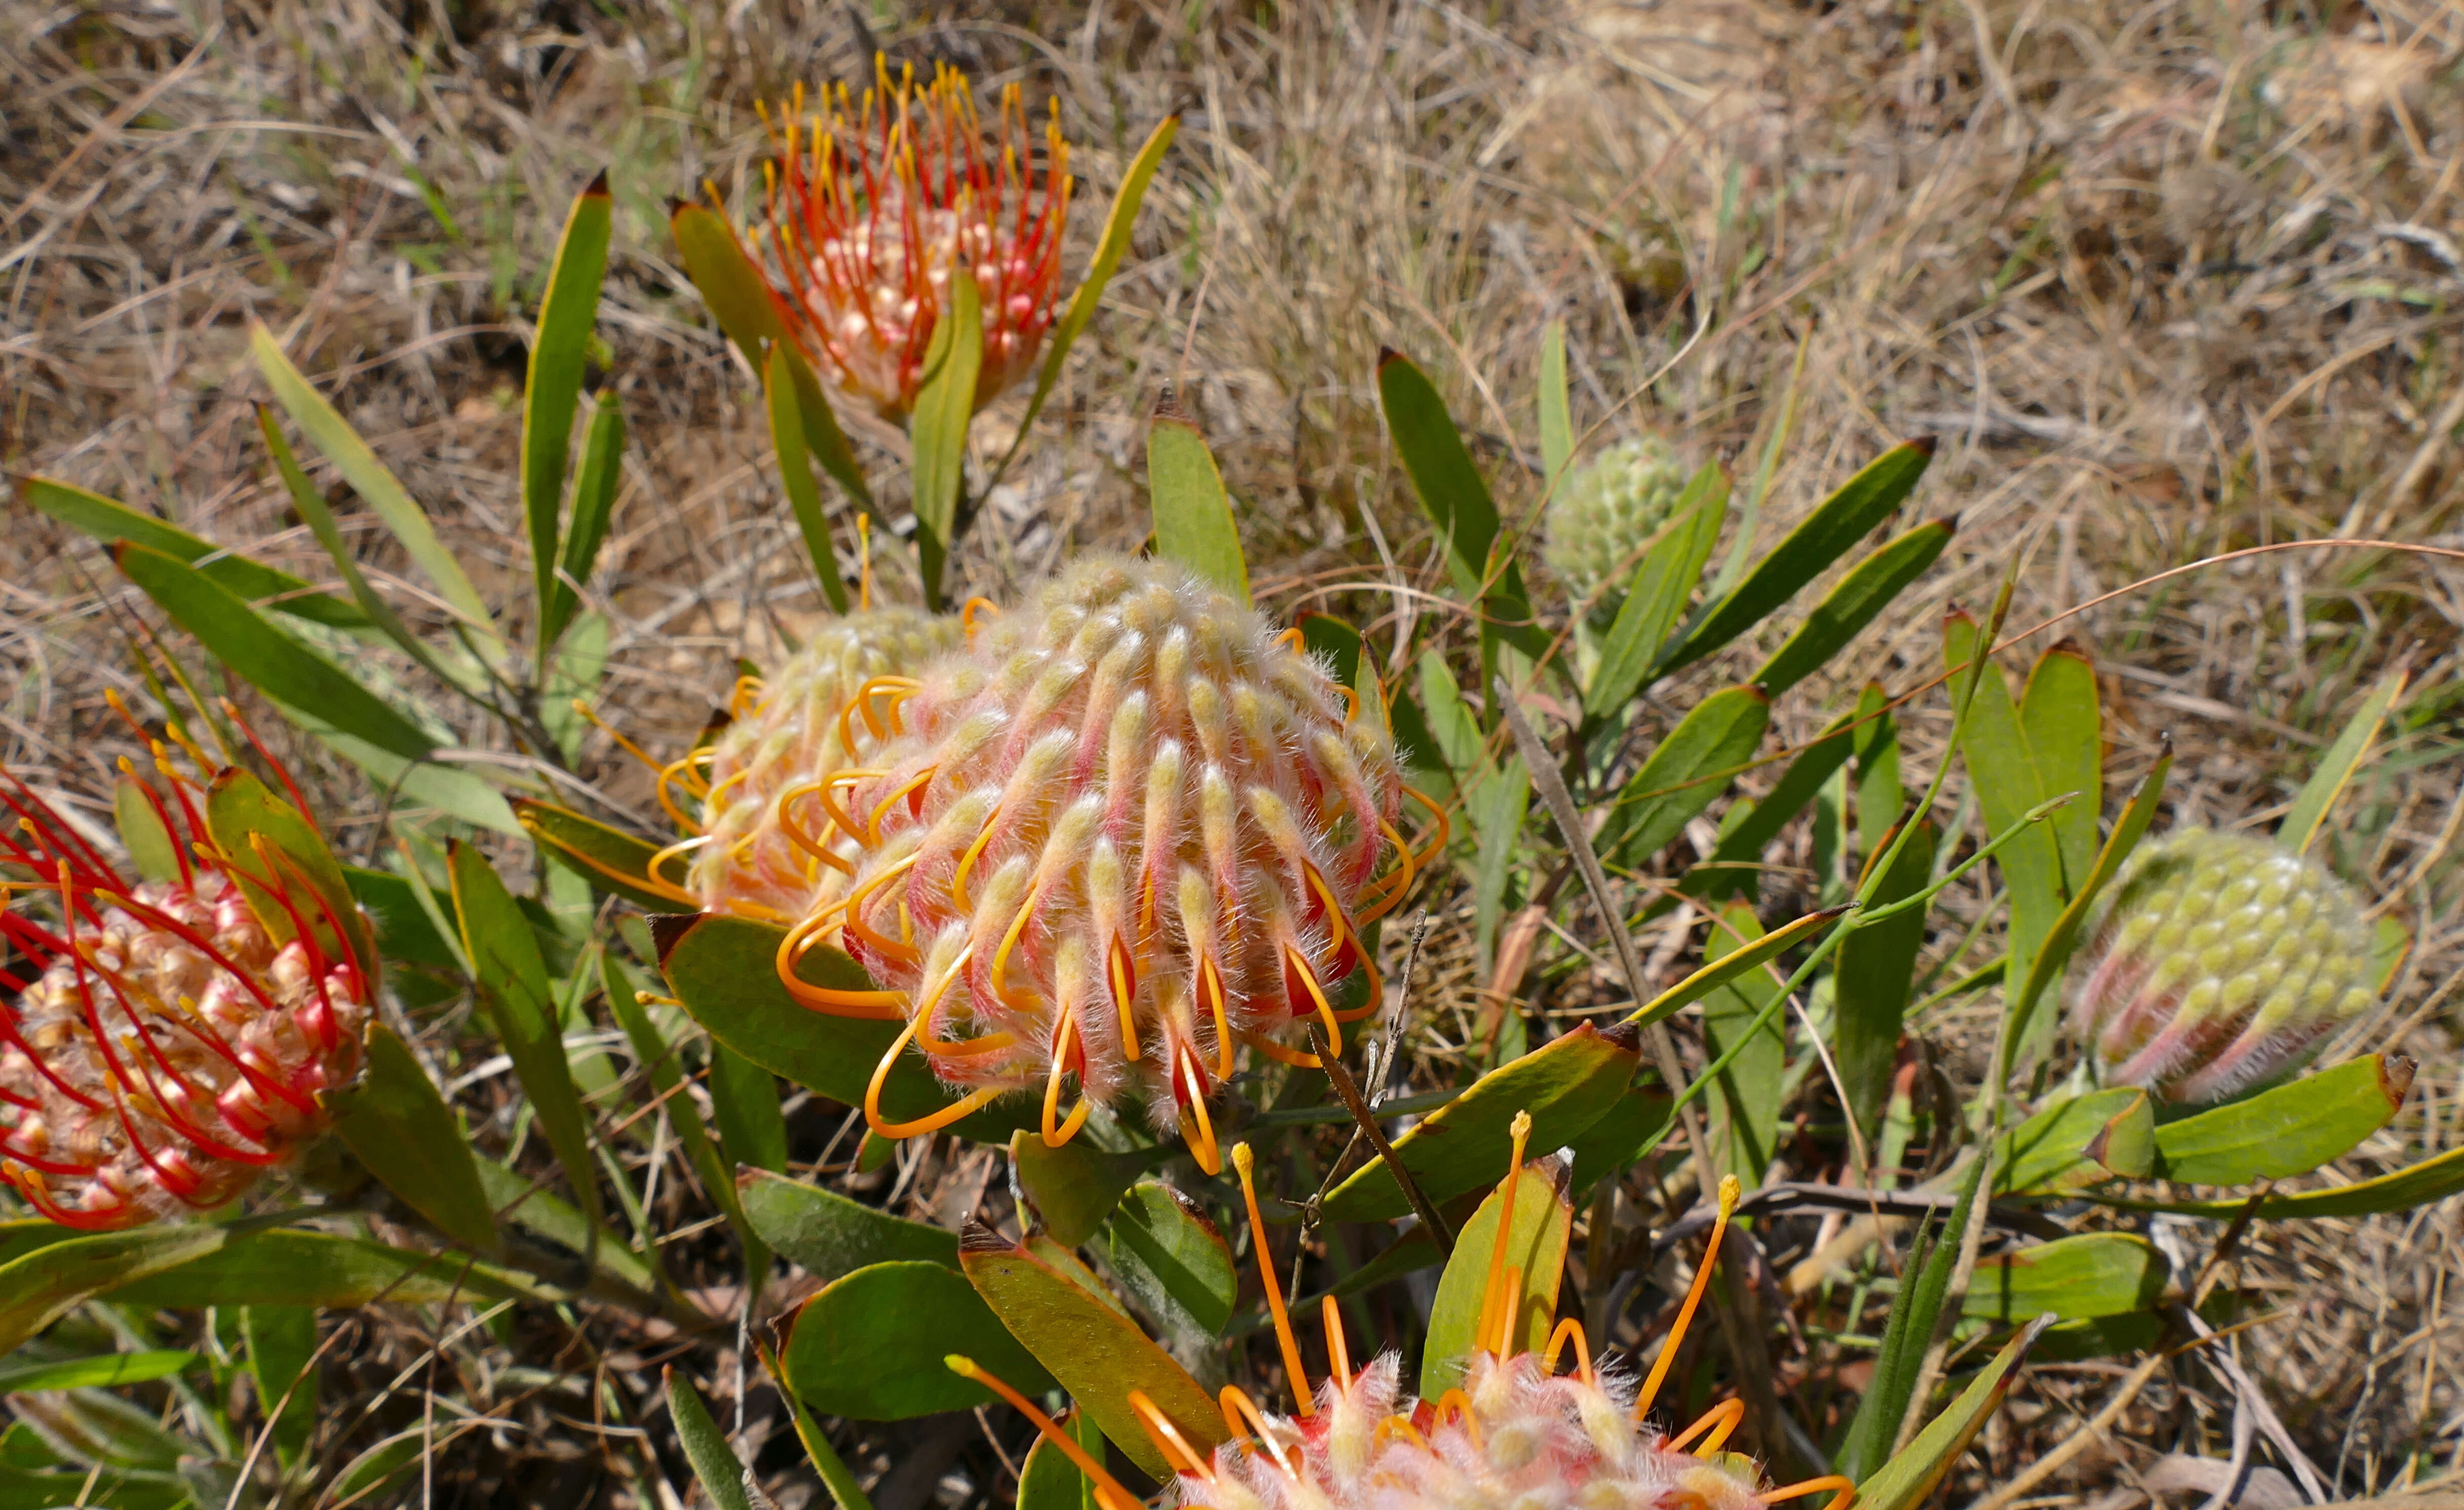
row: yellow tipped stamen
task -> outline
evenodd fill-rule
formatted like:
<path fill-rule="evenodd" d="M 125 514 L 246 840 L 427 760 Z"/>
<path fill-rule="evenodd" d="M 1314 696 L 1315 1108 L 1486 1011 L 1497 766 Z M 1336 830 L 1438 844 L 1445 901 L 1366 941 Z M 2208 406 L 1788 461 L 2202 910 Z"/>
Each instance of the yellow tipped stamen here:
<path fill-rule="evenodd" d="M 1001 611 L 990 600 L 979 595 L 969 599 L 962 608 L 960 615 L 962 631 L 969 647 L 973 647 L 979 628 L 978 619 L 979 614 L 988 612 L 998 616 Z"/>
<path fill-rule="evenodd" d="M 1001 816 L 1001 808 L 997 805 L 987 818 L 982 832 L 962 855 L 954 873 L 951 885 L 951 894 L 957 912 L 969 915 L 975 910 L 967 889 L 967 878 L 999 827 Z"/>
<path fill-rule="evenodd" d="M 740 719 L 759 709 L 761 696 L 766 689 L 766 681 L 759 676 L 747 674 L 739 677 L 732 690 L 728 704 L 731 717 Z"/>
<path fill-rule="evenodd" d="M 1086 1476 L 1105 1510 L 1143 1510 L 1141 1501 L 1122 1485 L 1067 1432 L 1012 1387 L 968 1358 L 956 1354 L 945 1356 L 944 1365 L 954 1373 L 991 1389 L 1031 1421 L 1041 1435 L 1054 1444 Z"/>
<path fill-rule="evenodd" d="M 1578 1318 L 1568 1317 L 1562 1320 L 1552 1333 L 1543 1358 L 1543 1374 L 1554 1374 L 1560 1352 L 1570 1341 L 1573 1344 L 1576 1361 L 1576 1375 L 1584 1384 L 1593 1384 L 1595 1378 L 1585 1331 Z"/>
<path fill-rule="evenodd" d="M 576 714 L 611 739 L 620 748 L 655 773 L 665 769 L 664 764 L 651 757 L 630 739 L 603 721 L 583 699 L 575 699 L 571 705 Z M 172 733 L 190 753 L 193 760 L 198 754 L 174 729 Z"/>
<path fill-rule="evenodd" d="M 957 1101 L 909 1122 L 885 1121 L 879 1108 L 880 1092 L 896 1060 L 915 1035 L 916 1021 L 912 1019 L 876 1065 L 868 1084 L 864 1105 L 868 1127 L 877 1136 L 891 1142 L 937 1131 L 960 1120 L 998 1098 L 1003 1088 L 996 1085 L 978 1088 Z"/>
<path fill-rule="evenodd" d="M 711 835 L 698 834 L 678 841 L 654 852 L 645 865 L 646 871 L 654 876 L 659 874 L 664 864 L 671 859 L 680 859 L 684 855 L 710 844 Z"/>
<path fill-rule="evenodd" d="M 1305 650 L 1304 639 L 1301 632 L 1297 627 L 1287 631 L 1277 636 L 1272 643 L 1277 647 L 1299 652 Z"/>
<path fill-rule="evenodd" d="M 1055 1126 L 1063 1077 L 1076 1032 L 1075 1005 L 1065 1005 L 1056 1033 L 1040 1121 L 1040 1135 L 1046 1148 L 1061 1148 L 1074 1137 L 1089 1116 L 1091 1106 L 1082 1082 L 1080 1099 L 1066 1121 Z"/>
<path fill-rule="evenodd" d="M 1401 794 L 1419 802 L 1433 818 L 1433 830 L 1424 846 L 1414 855 L 1416 866 L 1425 866 L 1442 848 L 1450 837 L 1451 827 L 1445 809 L 1426 794 L 1412 787 L 1404 786 Z"/>
<path fill-rule="evenodd" d="M 1180 1076 L 1189 1099 L 1190 1119 L 1181 1124 L 1184 1141 L 1201 1170 L 1210 1176 L 1220 1175 L 1221 1165 L 1219 1147 L 1206 1105 L 1205 1090 L 1194 1051 L 1184 1046 L 1180 1051 Z"/>
<path fill-rule="evenodd" d="M 847 900 L 846 927 L 871 947 L 904 963 L 913 963 L 918 956 L 911 944 L 886 937 L 869 927 L 863 918 L 863 908 L 874 893 L 913 868 L 920 857 L 920 851 L 891 864 L 856 890 Z"/>
<path fill-rule="evenodd" d="M 1346 1024 L 1375 1016 L 1382 1010 L 1383 1001 L 1382 976 L 1365 949 L 1359 956 L 1359 966 L 1366 974 L 1368 994 L 1363 1006 L 1350 1010 L 1335 1013 L 1337 1020 Z"/>
<path fill-rule="evenodd" d="M 1133 1061 L 1139 1057 L 1133 1014 L 1133 1004 L 1136 986 L 1134 963 L 1122 940 L 1115 935 L 1107 952 L 1106 978 L 1120 1028 L 1126 1056 Z"/>
<path fill-rule="evenodd" d="M 1314 1406 L 1297 1342 L 1290 1325 L 1270 1255 L 1263 1219 L 1255 1193 L 1253 1175 L 1254 1157 L 1245 1142 L 1234 1145 L 1231 1155 L 1242 1185 L 1258 1266 L 1299 1416 L 1306 1419 L 1313 1415 Z"/>
<path fill-rule="evenodd" d="M 1728 1221 L 1739 1199 L 1742 1188 L 1733 1174 L 1723 1177 L 1717 1191 L 1717 1215 L 1706 1252 L 1687 1295 L 1654 1365 L 1637 1397 L 1632 1415 L 1639 1421 L 1643 1418 L 1676 1360 L 1679 1346 L 1706 1290 Z"/>
<path fill-rule="evenodd" d="M 1410 844 L 1394 825 L 1381 817 L 1377 821 L 1380 831 L 1397 851 L 1397 868 L 1384 877 L 1374 878 L 1364 889 L 1364 905 L 1356 922 L 1363 927 L 1381 919 L 1407 894 L 1417 877 L 1419 861 Z"/>
<path fill-rule="evenodd" d="M 1200 955 L 1197 975 L 1199 997 L 1209 1010 L 1218 1038 L 1218 1078 L 1228 1080 L 1234 1073 L 1234 1039 L 1227 1021 L 1226 995 L 1220 970 L 1211 955 Z"/>
<path fill-rule="evenodd" d="M 1177 1472 L 1198 1477 L 1211 1485 L 1217 1480 L 1208 1458 L 1195 1451 L 1176 1426 L 1141 1389 L 1132 1388 L 1127 1393 L 1127 1402 L 1143 1429 Z"/>
<path fill-rule="evenodd" d="M 1231 1432 L 1237 1437 L 1253 1437 L 1288 1476 L 1297 1478 L 1303 1472 L 1303 1462 L 1295 1457 L 1287 1457 L 1274 1450 L 1272 1435 L 1264 1413 L 1254 1401 L 1239 1386 L 1227 1385 L 1219 1392 L 1219 1408 Z M 1305 1394 L 1302 1398 L 1305 1414 L 1309 1402 Z"/>
<path fill-rule="evenodd" d="M 1480 1318 L 1475 1330 L 1476 1344 L 1494 1353 L 1502 1361 L 1510 1356 L 1510 1339 L 1520 1297 L 1505 1288 L 1519 1183 L 1531 1121 L 1528 1110 L 1518 1110 L 1510 1124 L 1511 1161 L 1509 1170 L 1499 1188 L 1501 1195 L 1499 1219 L 1488 1265 Z"/>
<path fill-rule="evenodd" d="M 843 901 L 830 904 L 796 923 L 784 937 L 775 956 L 776 971 L 782 985 L 800 1004 L 831 1015 L 857 1019 L 893 1021 L 903 1019 L 906 992 L 895 990 L 856 990 L 819 987 L 801 980 L 796 968 L 818 934 L 845 905 Z"/>
<path fill-rule="evenodd" d="M 1329 1047 L 1339 1050 L 1342 1042 L 1341 1022 L 1302 954 L 1295 946 L 1286 944 L 1285 948 L 1287 975 L 1295 971 L 1314 1005 L 1316 1012 L 1327 1031 Z"/>
<path fill-rule="evenodd" d="M 871 609 L 872 588 L 872 571 L 869 551 L 869 517 L 865 511 L 858 510 L 855 517 L 855 525 L 858 536 L 859 551 L 859 609 L 868 611 Z"/>
<path fill-rule="evenodd" d="M 950 964 L 918 1001 L 909 1027 L 926 1055 L 962 1057 L 983 1055 L 1012 1046 L 1015 1035 L 1005 1031 L 988 1033 L 977 1038 L 942 1040 L 933 1036 L 932 1022 L 951 986 L 957 981 L 973 953 L 972 944 L 961 947 Z"/>
<path fill-rule="evenodd" d="M 1331 1373 L 1339 1388 L 1348 1388 L 1353 1378 L 1346 1339 L 1341 1320 L 1339 1303 L 1331 1293 L 1321 1298 L 1321 1319 Z"/>
<path fill-rule="evenodd" d="M 1359 709 L 1359 699 L 1354 690 L 1347 685 L 1336 683 L 1333 690 L 1345 700 L 1346 708 L 1344 722 L 1348 724 L 1356 719 Z"/>
<path fill-rule="evenodd" d="M 1450 1419 L 1470 1436 L 1476 1449 L 1485 1451 L 1485 1441 L 1477 1414 L 1464 1391 L 1459 1387 L 1446 1390 L 1432 1409 L 1436 1424 L 1446 1424 Z"/>
<path fill-rule="evenodd" d="M 1843 1476 L 1831 1475 L 1800 1482 L 1763 1493 L 1759 1498 L 1762 1503 L 1771 1504 L 1829 1490 L 1835 1492 L 1834 1498 L 1823 1510 L 1848 1510 L 1857 1499 L 1858 1491 L 1854 1482 Z"/>
<path fill-rule="evenodd" d="M 1743 1399 L 1732 1398 L 1714 1406 L 1694 1423 L 1663 1444 L 1664 1451 L 1682 1450 L 1699 1434 L 1711 1428 L 1710 1432 L 1696 1453 L 1697 1456 L 1707 1456 L 1718 1452 L 1741 1423 L 1746 1412 Z"/>
<path fill-rule="evenodd" d="M 1244 1032 L 1239 1034 L 1242 1041 L 1279 1063 L 1297 1068 L 1323 1070 L 1323 1063 L 1315 1055 L 1297 1051 L 1265 1036 Z"/>
<path fill-rule="evenodd" d="M 881 800 L 871 811 L 867 828 L 871 843 L 877 845 L 882 839 L 881 821 L 894 805 L 919 791 L 931 782 L 938 767 L 927 767 Z"/>

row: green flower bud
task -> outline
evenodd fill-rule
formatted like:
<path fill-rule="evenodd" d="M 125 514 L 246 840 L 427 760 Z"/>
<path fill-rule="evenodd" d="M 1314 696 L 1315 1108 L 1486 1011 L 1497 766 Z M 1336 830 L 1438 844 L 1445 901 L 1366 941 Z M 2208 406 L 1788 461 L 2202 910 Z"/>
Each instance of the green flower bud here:
<path fill-rule="evenodd" d="M 1689 476 L 1666 441 L 1653 435 L 1618 443 L 1596 455 L 1567 477 L 1546 509 L 1545 561 L 1579 607 L 1604 584 L 1629 575 L 1642 550 L 1667 522 Z"/>
<path fill-rule="evenodd" d="M 2090 1043 L 2104 1084 L 2144 1086 L 2162 1101 L 2206 1105 L 2283 1077 L 2306 1063 L 2329 1034 L 2365 1011 L 2377 1000 L 2369 936 L 2353 891 L 2316 863 L 2254 837 L 2193 828 L 2143 846 L 2107 903 L 2091 951 L 2096 963 L 2074 995 L 2074 1019 Z"/>

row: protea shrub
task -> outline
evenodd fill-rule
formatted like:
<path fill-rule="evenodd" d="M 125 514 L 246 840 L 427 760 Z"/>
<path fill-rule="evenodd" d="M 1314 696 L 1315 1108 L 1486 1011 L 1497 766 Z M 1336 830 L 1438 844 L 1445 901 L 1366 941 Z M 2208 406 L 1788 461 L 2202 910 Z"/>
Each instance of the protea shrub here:
<path fill-rule="evenodd" d="M 1359 930 L 1400 898 L 1419 861 L 1397 829 L 1405 788 L 1387 729 L 1287 633 L 1177 565 L 1104 555 L 1068 569 L 1026 611 L 984 626 L 971 648 L 941 658 L 900 694 L 904 729 L 863 769 L 840 771 L 816 793 L 835 834 L 862 850 L 847 895 L 812 915 L 790 940 L 835 938 L 898 1003 L 908 1033 L 944 1080 L 970 1093 L 930 1122 L 937 1126 L 1010 1089 L 1042 1090 L 1045 1138 L 1057 1145 L 1078 1130 L 1092 1100 L 1144 1098 L 1158 1127 L 1182 1132 L 1208 1168 L 1217 1165 L 1204 1099 L 1232 1070 L 1238 1041 L 1304 1066 L 1316 1059 L 1268 1036 L 1296 1017 L 1314 1017 L 1338 1040 L 1342 1022 L 1377 1010 L 1377 984 Z M 1365 971 L 1362 1004 L 1337 1010 L 1340 982 Z M 899 1138 L 926 1127 L 886 1122 L 869 1106 L 876 1130 Z M 1058 1105 L 1069 1076 L 1083 1099 L 1065 1119 Z"/>
<path fill-rule="evenodd" d="M 2254 837 L 2192 828 L 2144 846 L 2116 888 L 2091 950 L 2095 963 L 2075 993 L 2074 1013 L 2105 1084 L 2144 1086 L 2162 1101 L 2207 1104 L 2281 1078 L 2309 1061 L 2328 1035 L 2367 1010 L 2377 998 L 2369 933 L 2353 892 L 2316 862 Z"/>
<path fill-rule="evenodd" d="M 1657 435 L 1645 435 L 1609 447 L 1568 475 L 1546 506 L 1544 560 L 1576 604 L 1590 603 L 1604 586 L 1630 571 L 1643 550 L 1669 520 L 1690 476 L 1668 443 Z"/>
<path fill-rule="evenodd" d="M 358 928 L 288 854 L 265 842 L 239 855 L 217 845 L 199 812 L 205 796 L 163 762 L 172 800 L 128 777 L 170 838 L 177 878 L 133 882 L 23 781 L 0 768 L 0 802 L 14 821 L 0 835 L 0 1179 L 51 1221 L 85 1230 L 117 1229 L 220 1208 L 242 1194 L 269 1168 L 288 1163 L 329 1127 L 319 1096 L 356 1078 L 374 992 Z M 226 771 L 215 786 L 253 779 Z"/>
<path fill-rule="evenodd" d="M 918 88 L 911 67 L 893 85 L 886 62 L 876 57 L 877 83 L 853 102 L 845 87 L 823 93 L 819 111 L 807 113 L 802 92 L 770 122 L 778 155 L 768 176 L 761 261 L 775 307 L 804 356 L 841 389 L 892 421 L 905 417 L 915 404 L 935 329 L 951 306 L 951 278 L 962 268 L 976 277 L 982 322 L 982 354 L 975 400 L 979 409 L 1029 369 L 1052 322 L 1061 282 L 1061 247 L 1070 201 L 1067 144 L 1059 130 L 1057 102 L 1045 131 L 1040 173 L 1021 90 L 1012 84 L 1000 96 L 994 127 L 987 132 L 965 76 L 939 65 L 931 83 Z"/>

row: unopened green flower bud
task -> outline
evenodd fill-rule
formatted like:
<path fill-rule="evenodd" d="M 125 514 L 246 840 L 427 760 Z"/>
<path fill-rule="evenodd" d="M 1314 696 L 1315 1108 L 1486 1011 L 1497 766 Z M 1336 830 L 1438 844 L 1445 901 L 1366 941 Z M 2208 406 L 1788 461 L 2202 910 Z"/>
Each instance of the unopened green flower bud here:
<path fill-rule="evenodd" d="M 1607 448 L 1567 477 L 1547 507 L 1545 560 L 1578 606 L 1591 599 L 1603 583 L 1628 575 L 1654 536 L 1667 523 L 1689 476 L 1666 441 L 1647 435 Z"/>
<path fill-rule="evenodd" d="M 2316 863 L 2254 837 L 2191 829 L 2144 846 L 2116 888 L 2091 949 L 2095 963 L 2073 999 L 2075 1021 L 2089 1039 L 2104 1084 L 2144 1086 L 2162 1101 L 2207 1104 L 2283 1077 L 2309 1061 L 2328 1035 L 2367 1010 L 2377 998 L 2370 936 L 2352 891 Z"/>

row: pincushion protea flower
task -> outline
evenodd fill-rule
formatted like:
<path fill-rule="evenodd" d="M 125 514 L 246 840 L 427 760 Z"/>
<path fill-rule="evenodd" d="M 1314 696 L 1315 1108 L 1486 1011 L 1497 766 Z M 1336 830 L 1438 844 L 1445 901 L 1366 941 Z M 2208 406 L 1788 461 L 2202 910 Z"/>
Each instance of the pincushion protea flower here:
<path fill-rule="evenodd" d="M 1721 1448 L 1743 1420 L 1742 1401 L 1724 1401 L 1675 1436 L 1664 1436 L 1645 1420 L 1704 1295 L 1740 1188 L 1732 1176 L 1722 1181 L 1710 1244 L 1656 1362 L 1639 1388 L 1594 1367 L 1579 1321 L 1562 1321 L 1543 1355 L 1518 1352 L 1522 1277 L 1506 1264 L 1511 1222 L 1499 1221 L 1474 1351 L 1459 1387 L 1434 1402 L 1399 1398 L 1399 1358 L 1391 1352 L 1353 1371 L 1335 1299 L 1321 1302 L 1331 1377 L 1311 1394 L 1265 1245 L 1245 1144 L 1234 1149 L 1272 1321 L 1295 1393 L 1294 1416 L 1267 1415 L 1237 1386 L 1221 1391 L 1224 1421 L 1236 1439 L 1202 1456 L 1142 1391 L 1129 1389 L 1126 1401 L 1177 1474 L 1177 1504 L 1212 1510 L 1434 1510 L 1442 1506 L 1509 1506 L 1593 1510 L 1752 1510 L 1829 1491 L 1828 1510 L 1846 1510 L 1856 1497 L 1852 1481 L 1836 1475 L 1767 1489 L 1752 1460 Z M 1031 1402 L 963 1356 L 952 1356 L 946 1366 L 1003 1395 L 1088 1477 L 1106 1510 L 1139 1510 L 1139 1500 Z M 1530 1120 L 1519 1114 L 1513 1127 L 1512 1166 L 1500 1188 L 1502 1211 L 1511 1211 Z M 1574 1372 L 1556 1374 L 1558 1359 L 1571 1343 Z"/>
<path fill-rule="evenodd" d="M 2143 847 L 2117 887 L 2091 951 L 2097 962 L 2074 996 L 2075 1020 L 2089 1038 L 2104 1083 L 2145 1087 L 2162 1101 L 2209 1103 L 2287 1076 L 2312 1057 L 2329 1034 L 2376 1002 L 2370 935 L 2351 890 L 2315 862 L 2255 837 L 2193 828 Z"/>
<path fill-rule="evenodd" d="M 982 355 L 975 399 L 979 408 L 1028 371 L 1052 322 L 1060 285 L 1061 242 L 1070 201 L 1067 144 L 1059 129 L 1057 100 L 1046 130 L 1040 183 L 1022 92 L 1013 84 L 1001 94 L 996 129 L 985 132 L 966 78 L 941 65 L 929 85 L 917 88 L 912 67 L 892 85 L 886 60 L 876 56 L 877 84 L 852 104 L 844 85 L 809 116 L 801 91 L 770 123 L 778 157 L 768 173 L 764 271 L 774 305 L 805 356 L 842 388 L 893 421 L 913 411 L 935 325 L 950 306 L 950 278 L 962 267 L 976 276 L 982 322 Z"/>
<path fill-rule="evenodd" d="M 175 842 L 179 879 L 133 884 L 25 783 L 0 767 L 0 804 L 13 816 L 15 833 L 0 833 L 1 936 L 15 957 L 0 954 L 0 1179 L 52 1221 L 84 1230 L 114 1229 L 220 1207 L 243 1193 L 267 1168 L 288 1162 L 329 1125 L 319 1096 L 356 1078 L 374 990 L 356 936 L 293 857 L 267 842 L 235 856 L 213 842 L 192 787 L 156 747 L 159 766 L 173 789 L 171 803 L 128 776 Z M 226 770 L 215 785 L 252 779 Z"/>
<path fill-rule="evenodd" d="M 1613 575 L 1631 571 L 1640 553 L 1668 522 L 1689 477 L 1686 471 L 1665 439 L 1650 435 L 1621 442 L 1603 451 L 1566 477 L 1546 508 L 1544 559 L 1578 605 L 1590 600 Z"/>
<path fill-rule="evenodd" d="M 906 727 L 863 768 L 838 771 L 814 793 L 835 841 L 849 837 L 864 851 L 850 890 L 794 929 L 780 958 L 789 988 L 820 1009 L 906 1018 L 907 1030 L 875 1073 L 867 1117 L 885 1138 L 929 1132 L 1010 1089 L 1042 1089 L 1044 1138 L 1057 1147 L 1084 1123 L 1086 1102 L 1061 1117 L 1062 1080 L 1074 1074 L 1084 1099 L 1144 1095 L 1157 1126 L 1181 1131 L 1209 1170 L 1219 1166 L 1204 1100 L 1233 1068 L 1236 1039 L 1306 1067 L 1318 1061 L 1265 1036 L 1294 1016 L 1316 1017 L 1339 1042 L 1339 1024 L 1378 1010 L 1378 984 L 1358 930 L 1398 901 L 1421 861 L 1396 828 L 1404 792 L 1389 734 L 1287 633 L 1175 564 L 1101 556 L 1053 582 L 1033 612 L 1000 621 L 891 696 L 888 714 Z M 887 1123 L 876 1103 L 889 1066 L 911 1040 L 965 1098 L 929 1120 Z M 838 940 L 884 988 L 835 993 L 797 983 L 791 966 L 807 941 Z M 1336 985 L 1363 970 L 1366 1004 L 1339 1012 Z M 849 710 L 874 720 L 873 699 L 864 696 Z"/>

